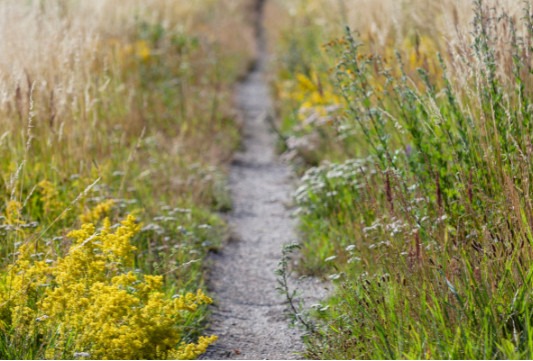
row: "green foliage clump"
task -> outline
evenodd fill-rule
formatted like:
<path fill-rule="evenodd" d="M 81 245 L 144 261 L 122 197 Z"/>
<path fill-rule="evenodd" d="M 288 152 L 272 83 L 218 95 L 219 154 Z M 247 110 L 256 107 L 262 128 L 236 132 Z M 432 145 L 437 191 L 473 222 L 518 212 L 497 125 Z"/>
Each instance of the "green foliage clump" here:
<path fill-rule="evenodd" d="M 315 314 L 324 324 L 309 340 L 309 356 L 320 358 L 369 358 L 374 359 L 409 358 L 466 359 L 531 358 L 533 354 L 531 298 L 533 223 L 531 141 L 531 63 L 528 56 L 532 25 L 530 10 L 525 11 L 521 25 L 505 13 L 476 1 L 472 40 L 455 58 L 443 59 L 436 53 L 438 69 L 421 64 L 416 73 L 410 71 L 413 60 L 398 54 L 393 62 L 383 56 L 369 55 L 348 29 L 343 39 L 332 43 L 329 48 L 338 61 L 329 79 L 343 99 L 343 108 L 331 121 L 334 130 L 324 141 L 343 144 L 342 155 L 325 152 L 320 159 L 344 160 L 308 170 L 296 195 L 304 234 L 302 270 L 316 274 L 330 274 L 337 286 L 335 296 Z"/>

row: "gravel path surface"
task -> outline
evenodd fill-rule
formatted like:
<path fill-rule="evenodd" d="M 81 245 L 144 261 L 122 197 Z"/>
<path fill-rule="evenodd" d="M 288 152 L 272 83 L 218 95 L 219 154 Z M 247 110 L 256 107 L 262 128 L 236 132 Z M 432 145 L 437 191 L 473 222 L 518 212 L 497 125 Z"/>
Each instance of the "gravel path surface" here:
<path fill-rule="evenodd" d="M 213 254 L 209 280 L 210 292 L 216 299 L 209 332 L 219 335 L 219 340 L 203 355 L 203 359 L 298 359 L 303 348 L 300 330 L 290 327 L 284 311 L 287 307 L 284 297 L 277 292 L 275 270 L 280 260 L 283 245 L 296 241 L 295 228 L 296 220 L 291 217 L 291 210 L 287 208 L 292 190 L 291 169 L 279 159 L 274 150 L 276 138 L 266 120 L 266 115 L 271 113 L 271 100 L 268 87 L 263 75 L 266 54 L 260 22 L 263 0 L 257 0 L 257 33 L 259 58 L 256 65 L 237 89 L 237 101 L 245 119 L 244 134 L 244 150 L 236 155 L 231 169 L 230 182 L 234 207 L 228 219 L 234 235 L 220 253 Z M 307 280 L 302 297 L 314 297 L 325 292 L 318 282 Z"/>

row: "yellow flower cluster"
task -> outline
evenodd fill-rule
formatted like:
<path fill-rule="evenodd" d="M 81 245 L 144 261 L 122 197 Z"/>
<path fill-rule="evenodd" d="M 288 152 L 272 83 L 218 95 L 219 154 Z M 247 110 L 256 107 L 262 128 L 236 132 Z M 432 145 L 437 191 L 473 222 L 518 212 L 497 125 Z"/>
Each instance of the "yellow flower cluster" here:
<path fill-rule="evenodd" d="M 317 74 L 313 72 L 310 76 L 299 74 L 296 75 L 296 82 L 292 81 L 286 84 L 289 90 L 285 90 L 283 96 L 293 100 L 299 104 L 299 117 L 301 121 L 307 122 L 311 122 L 317 118 L 325 118 L 338 109 L 342 103 L 342 99 L 334 91 L 330 82 L 321 80 Z"/>
<path fill-rule="evenodd" d="M 411 69 L 415 70 L 418 68 L 423 68 L 431 75 L 437 78 L 440 78 L 442 72 L 441 67 L 438 62 L 437 54 L 439 51 L 439 44 L 436 43 L 433 38 L 427 35 L 417 35 L 419 34 L 409 37 L 405 37 L 402 47 L 407 54 L 408 63 Z"/>
<path fill-rule="evenodd" d="M 82 353 L 98 359 L 129 359 L 171 357 L 183 359 L 195 358 L 206 350 L 207 346 L 216 340 L 216 336 L 200 337 L 197 343 L 183 343 L 181 325 L 186 313 L 196 311 L 199 305 L 212 303 L 211 299 L 200 290 L 196 292 L 170 298 L 163 291 L 163 276 L 143 275 L 133 270 L 135 247 L 131 245 L 131 239 L 140 229 L 133 216 L 128 216 L 113 233 L 108 219 L 104 220 L 102 230 L 96 231 L 94 224 L 85 224 L 78 230 L 72 231 L 69 235 L 74 241 L 66 255 L 55 260 L 36 260 L 35 245 L 27 244 L 20 246 L 17 260 L 8 273 L 0 293 L 0 315 L 3 328 L 15 329 L 18 336 L 29 337 L 53 334 L 54 345 L 48 345 L 46 356 L 52 358 L 72 358 L 75 353 Z"/>
<path fill-rule="evenodd" d="M 152 52 L 150 47 L 148 43 L 143 40 L 139 40 L 135 42 L 134 47 L 133 45 L 135 55 L 140 59 L 144 61 L 146 61 L 152 56 Z"/>
<path fill-rule="evenodd" d="M 197 357 L 205 352 L 208 346 L 217 340 L 217 336 L 200 336 L 197 344 L 183 344 L 177 351 L 173 352 L 169 355 L 171 359 L 185 360 L 196 359 Z"/>
<path fill-rule="evenodd" d="M 112 48 L 118 62 L 123 65 L 127 67 L 134 65 L 136 61 L 140 61 L 144 63 L 148 62 L 154 57 L 153 51 L 148 41 L 142 40 L 138 40 L 132 43 L 128 43 L 124 44 L 124 42 L 117 39 L 112 38 L 107 41 L 106 47 L 108 46 Z"/>
<path fill-rule="evenodd" d="M 22 223 L 24 223 L 22 219 L 21 213 L 22 205 L 21 203 L 15 200 L 11 200 L 6 203 L 5 216 L 7 224 L 14 225 Z"/>
<path fill-rule="evenodd" d="M 40 198 L 43 204 L 43 213 L 45 214 L 58 212 L 66 206 L 63 203 L 59 201 L 59 193 L 55 185 L 51 182 L 47 180 L 43 180 L 38 183 L 38 189 L 40 194 Z"/>
<path fill-rule="evenodd" d="M 108 216 L 114 204 L 114 200 L 109 199 L 95 206 L 94 208 L 83 214 L 79 218 L 82 223 L 90 223 L 95 224 L 101 219 L 106 216 Z"/>
<path fill-rule="evenodd" d="M 403 70 L 415 83 L 419 82 L 419 77 L 416 75 L 419 68 L 424 69 L 434 82 L 441 81 L 442 71 L 437 55 L 439 52 L 443 53 L 444 45 L 439 43 L 435 37 L 425 34 L 414 34 L 406 35 L 399 43 L 397 38 L 388 39 L 384 44 L 380 45 L 372 43 L 370 39 L 363 39 L 363 43 L 370 45 L 370 51 L 364 55 L 380 58 L 392 75 L 399 76 L 403 75 L 400 66 L 403 65 Z M 378 81 L 382 89 L 385 85 L 386 79 L 381 77 Z M 402 63 L 398 62 L 397 58 L 398 54 L 402 57 Z M 378 73 L 373 76 L 378 77 Z"/>

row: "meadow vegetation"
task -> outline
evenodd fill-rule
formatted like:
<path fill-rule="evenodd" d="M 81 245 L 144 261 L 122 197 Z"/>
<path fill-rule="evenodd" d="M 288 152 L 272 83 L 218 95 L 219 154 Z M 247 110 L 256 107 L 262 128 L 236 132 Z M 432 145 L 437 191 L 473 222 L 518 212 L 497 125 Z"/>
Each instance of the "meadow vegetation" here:
<path fill-rule="evenodd" d="M 306 356 L 319 359 L 449 359 L 533 358 L 533 102 L 533 9 L 530 1 L 326 0 L 268 0 L 265 21 L 273 60 L 269 68 L 279 115 L 280 148 L 292 158 L 302 179 L 295 195 L 302 237 L 301 256 L 294 265 L 302 273 L 327 278 L 334 284 L 333 296 L 310 311 L 312 319 L 297 313 L 308 329 Z M 203 332 L 210 297 L 204 293 L 204 262 L 207 251 L 219 247 L 227 228 L 216 212 L 231 208 L 225 184 L 225 166 L 239 142 L 240 125 L 232 109 L 231 87 L 249 66 L 253 53 L 251 0 L 6 1 L 0 4 L 0 37 L 5 45 L 0 60 L 0 356 L 4 359 L 170 358 L 189 359 L 200 356 L 217 337 Z M 283 258 L 281 276 L 288 272 L 289 263 Z"/>
<path fill-rule="evenodd" d="M 533 12 L 529 1 L 388 1 L 298 0 L 271 2 L 267 16 L 275 61 L 271 72 L 281 118 L 279 126 L 285 140 L 281 147 L 293 157 L 302 174 L 301 185 L 295 194 L 303 237 L 298 271 L 329 278 L 335 285 L 334 295 L 313 311 L 316 325 L 307 338 L 309 357 L 331 359 L 429 359 L 524 359 L 533 358 L 533 269 L 532 265 L 533 223 L 532 62 Z"/>
<path fill-rule="evenodd" d="M 246 20 L 247 1 L 141 1 L 22 1 L 8 0 L 0 4 L 0 37 L 5 46 L 0 57 L 0 282 L 0 355 L 2 359 L 55 358 L 175 358 L 186 359 L 198 357 L 216 339 L 215 335 L 202 336 L 209 297 L 204 294 L 203 261 L 209 249 L 217 248 L 226 231 L 224 223 L 214 212 L 231 207 L 225 185 L 225 165 L 238 143 L 239 125 L 232 110 L 231 86 L 246 69 L 252 53 L 250 24 Z"/>

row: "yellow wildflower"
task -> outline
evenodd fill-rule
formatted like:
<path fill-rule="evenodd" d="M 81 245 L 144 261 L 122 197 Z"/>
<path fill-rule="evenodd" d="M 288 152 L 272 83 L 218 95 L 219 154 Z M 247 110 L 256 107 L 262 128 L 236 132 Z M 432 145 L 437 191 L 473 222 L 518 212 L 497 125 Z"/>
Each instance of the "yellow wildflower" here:
<path fill-rule="evenodd" d="M 112 208 L 114 204 L 114 200 L 110 199 L 98 204 L 91 210 L 85 213 L 79 217 L 82 223 L 91 223 L 95 224 L 104 217 L 109 215 Z"/>
<path fill-rule="evenodd" d="M 317 117 L 322 118 L 329 116 L 333 111 L 339 108 L 342 103 L 341 99 L 334 91 L 332 84 L 326 80 L 320 78 L 317 73 L 313 72 L 308 76 L 301 74 L 297 74 L 295 84 L 287 84 L 291 89 L 285 92 L 288 96 L 288 98 L 293 100 L 299 104 L 299 110 L 298 112 L 300 120 L 309 122 L 309 120 Z"/>
<path fill-rule="evenodd" d="M 59 193 L 55 185 L 51 182 L 47 180 L 43 180 L 38 183 L 37 186 L 40 194 L 40 198 L 43 204 L 43 210 L 44 214 L 52 212 L 56 212 L 65 207 L 59 199 Z"/>
<path fill-rule="evenodd" d="M 151 56 L 151 50 L 147 42 L 143 40 L 140 40 L 135 43 L 135 53 L 137 57 L 143 61 L 147 61 Z"/>
<path fill-rule="evenodd" d="M 207 347 L 213 343 L 218 339 L 217 336 L 208 336 L 210 337 L 201 336 L 199 339 L 197 344 L 186 344 L 182 346 L 179 350 L 171 354 L 172 358 L 180 360 L 186 360 L 195 359 L 206 351 Z"/>
<path fill-rule="evenodd" d="M 9 224 L 14 225 L 24 223 L 24 222 L 21 215 L 22 205 L 21 203 L 15 200 L 11 200 L 7 202 L 5 211 L 5 215 L 7 224 Z"/>
<path fill-rule="evenodd" d="M 140 229 L 140 225 L 129 215 L 113 233 L 106 218 L 102 232 L 97 232 L 94 224 L 83 224 L 81 229 L 68 233 L 75 240 L 65 256 L 51 261 L 36 260 L 34 246 L 26 244 L 20 246 L 17 260 L 8 274 L 4 289 L 0 289 L 0 316 L 3 327 L 15 328 L 17 337 L 37 336 L 52 333 L 58 335 L 54 342 L 54 349 L 45 351 L 46 357 L 57 358 L 73 357 L 75 353 L 89 354 L 91 358 L 110 359 L 131 359 L 163 357 L 174 357 L 185 359 L 196 357 L 205 351 L 208 345 L 216 340 L 216 336 L 200 337 L 197 343 L 186 344 L 182 340 L 182 325 L 186 312 L 193 312 L 201 305 L 213 302 L 200 290 L 173 298 L 168 297 L 163 291 L 163 276 L 143 275 L 133 271 L 133 254 L 135 247 L 131 245 L 131 239 Z"/>

